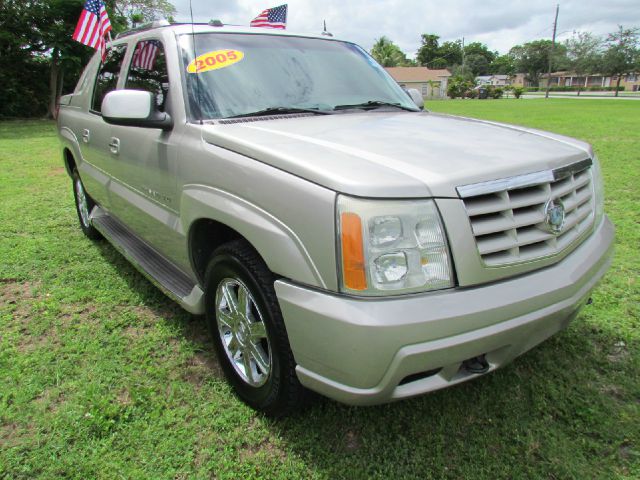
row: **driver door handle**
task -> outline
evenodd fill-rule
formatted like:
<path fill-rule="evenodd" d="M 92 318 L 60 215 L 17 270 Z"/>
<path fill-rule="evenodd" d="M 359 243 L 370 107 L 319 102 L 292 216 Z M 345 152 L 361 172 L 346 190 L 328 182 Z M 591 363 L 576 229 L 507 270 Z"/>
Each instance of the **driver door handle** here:
<path fill-rule="evenodd" d="M 109 144 L 110 150 L 112 154 L 117 155 L 119 154 L 120 142 L 119 138 L 113 137 L 112 137 Z"/>

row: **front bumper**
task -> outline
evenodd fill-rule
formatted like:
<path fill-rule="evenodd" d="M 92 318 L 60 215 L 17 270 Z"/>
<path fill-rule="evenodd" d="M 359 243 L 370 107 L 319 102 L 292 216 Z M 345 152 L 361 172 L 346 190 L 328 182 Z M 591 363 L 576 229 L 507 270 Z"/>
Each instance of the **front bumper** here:
<path fill-rule="evenodd" d="M 460 368 L 464 360 L 484 354 L 492 370 L 502 366 L 565 327 L 573 319 L 609 266 L 612 258 L 614 227 L 606 217 L 594 233 L 578 248 L 556 265 L 511 279 L 471 288 L 463 288 L 391 298 L 361 299 L 302 287 L 280 279 L 275 286 L 297 367 L 298 378 L 304 386 L 344 403 L 363 405 L 382 403 L 440 389 L 478 376 Z M 438 369 L 438 373 L 421 379 L 419 374 Z"/>

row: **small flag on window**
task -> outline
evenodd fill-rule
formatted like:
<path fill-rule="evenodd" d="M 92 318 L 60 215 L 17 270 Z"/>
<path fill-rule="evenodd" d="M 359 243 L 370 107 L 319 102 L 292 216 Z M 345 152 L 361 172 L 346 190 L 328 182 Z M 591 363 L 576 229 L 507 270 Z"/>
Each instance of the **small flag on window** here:
<path fill-rule="evenodd" d="M 106 53 L 106 43 L 105 36 L 112 28 L 104 3 L 100 0 L 87 0 L 85 4 L 72 38 L 81 43 L 100 51 L 104 60 Z"/>
<path fill-rule="evenodd" d="M 133 56 L 132 65 L 135 68 L 149 71 L 153 70 L 156 58 L 159 50 L 158 41 L 155 40 L 141 41 L 137 46 Z"/>
<path fill-rule="evenodd" d="M 285 4 L 265 10 L 250 22 L 250 27 L 259 27 L 281 29 L 286 29 L 287 13 L 287 4 Z"/>

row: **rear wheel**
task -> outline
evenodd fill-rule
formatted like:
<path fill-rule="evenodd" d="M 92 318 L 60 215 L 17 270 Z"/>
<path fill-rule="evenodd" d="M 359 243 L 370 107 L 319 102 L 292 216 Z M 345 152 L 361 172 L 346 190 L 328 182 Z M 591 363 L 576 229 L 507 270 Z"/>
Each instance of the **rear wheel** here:
<path fill-rule="evenodd" d="M 307 392 L 299 382 L 295 373 L 295 363 L 273 286 L 274 277 L 254 249 L 246 241 L 235 241 L 218 248 L 214 253 L 205 274 L 205 295 L 207 323 L 212 334 L 216 352 L 225 375 L 239 397 L 250 406 L 270 416 L 281 416 L 291 413 L 305 403 Z"/>
<path fill-rule="evenodd" d="M 72 174 L 73 188 L 76 209 L 82 231 L 87 237 L 93 240 L 101 238 L 101 234 L 91 225 L 90 214 L 95 204 L 93 200 L 86 192 L 79 175 L 77 169 L 74 169 Z"/>

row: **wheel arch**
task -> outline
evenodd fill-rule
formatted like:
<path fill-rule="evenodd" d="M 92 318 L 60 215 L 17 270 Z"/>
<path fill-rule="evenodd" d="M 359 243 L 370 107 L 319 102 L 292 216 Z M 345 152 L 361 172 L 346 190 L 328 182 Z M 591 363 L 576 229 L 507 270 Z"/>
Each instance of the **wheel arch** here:
<path fill-rule="evenodd" d="M 74 169 L 78 167 L 78 162 L 82 161 L 77 138 L 73 131 L 67 127 L 61 127 L 58 134 L 62 144 L 62 152 L 63 160 L 67 174 L 71 177 Z"/>
<path fill-rule="evenodd" d="M 75 159 L 73 154 L 68 147 L 63 147 L 63 158 L 67 174 L 71 177 L 74 171 L 77 167 Z"/>
<path fill-rule="evenodd" d="M 215 248 L 231 240 L 244 239 L 258 252 L 270 270 L 274 273 L 308 285 L 326 288 L 326 284 L 298 236 L 283 222 L 256 205 L 225 191 L 211 187 L 196 185 L 188 185 L 183 191 L 181 201 L 181 218 L 183 227 L 187 237 L 190 261 L 199 281 L 203 281 L 207 264 Z"/>

